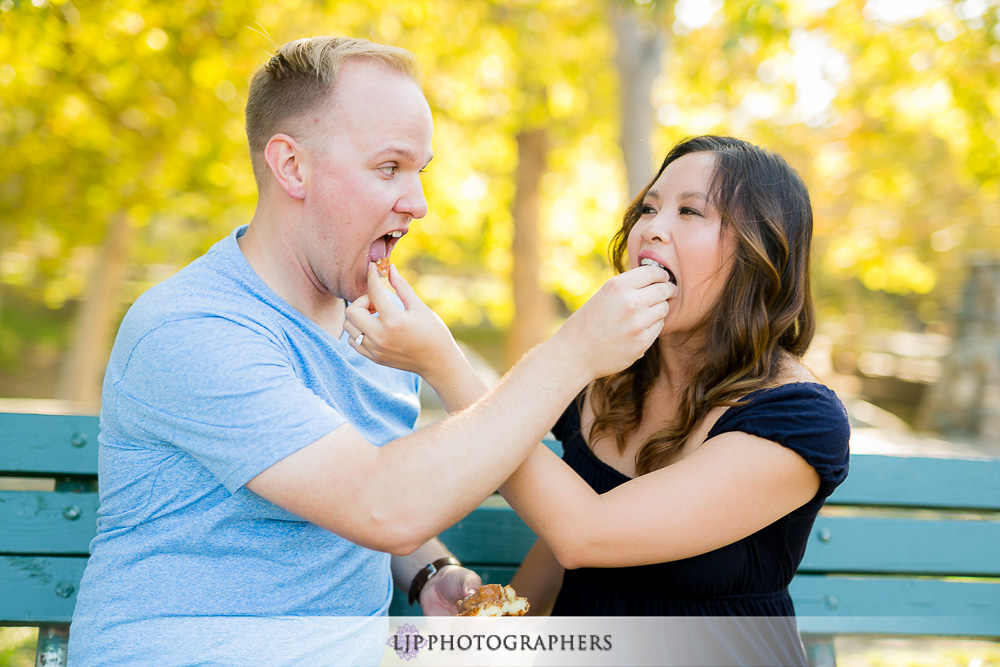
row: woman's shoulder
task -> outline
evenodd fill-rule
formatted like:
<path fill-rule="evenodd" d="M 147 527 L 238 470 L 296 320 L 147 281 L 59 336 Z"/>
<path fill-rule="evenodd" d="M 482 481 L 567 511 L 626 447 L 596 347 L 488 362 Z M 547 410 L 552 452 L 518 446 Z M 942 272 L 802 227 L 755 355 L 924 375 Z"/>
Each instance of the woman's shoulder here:
<path fill-rule="evenodd" d="M 774 383 L 749 393 L 736 405 L 728 407 L 713 425 L 708 437 L 728 431 L 742 431 L 784 444 L 805 441 L 837 451 L 847 450 L 850 431 L 849 420 L 845 407 L 833 390 L 824 384 L 798 359 L 787 356 Z"/>
<path fill-rule="evenodd" d="M 729 407 L 713 426 L 708 438 L 727 432 L 742 432 L 772 441 L 796 452 L 817 470 L 821 479 L 821 496 L 826 497 L 847 475 L 849 456 L 850 424 L 846 410 L 834 391 L 816 380 L 789 382 L 757 390 L 746 396 L 740 405 Z"/>
<path fill-rule="evenodd" d="M 792 410 L 797 414 L 825 415 L 836 421 L 847 418 L 845 407 L 835 392 L 819 380 L 813 372 L 798 359 L 788 354 L 783 361 L 781 368 L 775 381 L 767 386 L 751 392 L 744 397 L 740 405 L 729 408 L 724 415 L 730 413 L 734 416 L 742 413 L 741 407 L 753 412 L 768 411 L 767 409 Z"/>
<path fill-rule="evenodd" d="M 807 417 L 811 419 L 819 418 L 825 421 L 842 422 L 846 425 L 848 421 L 846 410 L 835 391 L 817 380 L 812 379 L 779 383 L 750 392 L 736 405 L 729 407 L 720 417 L 716 424 L 716 428 L 727 421 L 738 420 L 766 420 L 776 417 L 789 419 L 798 422 Z"/>

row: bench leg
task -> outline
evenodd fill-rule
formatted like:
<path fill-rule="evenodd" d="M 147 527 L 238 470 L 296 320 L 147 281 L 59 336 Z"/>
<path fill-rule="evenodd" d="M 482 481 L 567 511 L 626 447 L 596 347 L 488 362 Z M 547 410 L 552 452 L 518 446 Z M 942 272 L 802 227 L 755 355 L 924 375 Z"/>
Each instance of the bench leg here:
<path fill-rule="evenodd" d="M 803 641 L 806 652 L 809 667 L 836 667 L 836 660 L 834 648 L 834 635 L 825 634 L 823 635 L 807 635 L 803 636 Z"/>
<path fill-rule="evenodd" d="M 36 654 L 35 667 L 65 667 L 67 663 L 69 628 L 69 624 L 40 626 Z"/>

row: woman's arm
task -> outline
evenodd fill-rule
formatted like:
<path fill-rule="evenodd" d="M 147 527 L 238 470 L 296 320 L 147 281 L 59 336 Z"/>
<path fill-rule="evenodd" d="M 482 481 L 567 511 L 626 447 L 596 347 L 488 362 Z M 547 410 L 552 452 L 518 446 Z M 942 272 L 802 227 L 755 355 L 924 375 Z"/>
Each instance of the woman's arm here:
<path fill-rule="evenodd" d="M 596 494 L 587 483 L 547 448 L 540 445 L 500 488 L 501 494 L 541 539 L 545 541 L 560 564 L 566 568 L 634 566 L 681 559 L 712 551 L 752 534 L 808 502 L 820 487 L 818 473 L 798 454 L 774 442 L 739 432 L 728 432 L 708 440 L 688 456 L 671 465 L 629 481 L 602 495 Z"/>
<path fill-rule="evenodd" d="M 526 597 L 530 604 L 528 616 L 550 616 L 561 587 L 565 570 L 542 539 L 538 539 L 528 553 L 510 583 L 519 596 Z"/>

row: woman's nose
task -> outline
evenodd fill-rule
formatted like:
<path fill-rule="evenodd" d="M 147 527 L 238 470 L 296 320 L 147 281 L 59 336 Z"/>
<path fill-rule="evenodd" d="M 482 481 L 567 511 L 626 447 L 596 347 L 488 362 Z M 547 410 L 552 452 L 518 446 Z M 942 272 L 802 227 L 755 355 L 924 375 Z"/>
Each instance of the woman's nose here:
<path fill-rule="evenodd" d="M 663 215 L 657 215 L 648 221 L 646 225 L 641 231 L 641 237 L 647 243 L 661 242 L 664 243 L 669 242 L 670 237 L 669 226 Z"/>

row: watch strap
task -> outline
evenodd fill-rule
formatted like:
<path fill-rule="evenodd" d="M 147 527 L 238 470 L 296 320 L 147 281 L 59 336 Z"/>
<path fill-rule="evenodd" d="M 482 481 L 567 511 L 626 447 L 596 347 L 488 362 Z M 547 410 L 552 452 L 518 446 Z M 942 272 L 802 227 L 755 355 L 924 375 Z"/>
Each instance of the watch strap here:
<path fill-rule="evenodd" d="M 452 565 L 461 566 L 461 562 L 457 558 L 449 556 L 449 557 L 440 558 L 426 565 L 419 570 L 412 580 L 408 596 L 409 604 L 413 605 L 428 581 L 437 574 L 439 570 L 448 565 Z"/>

